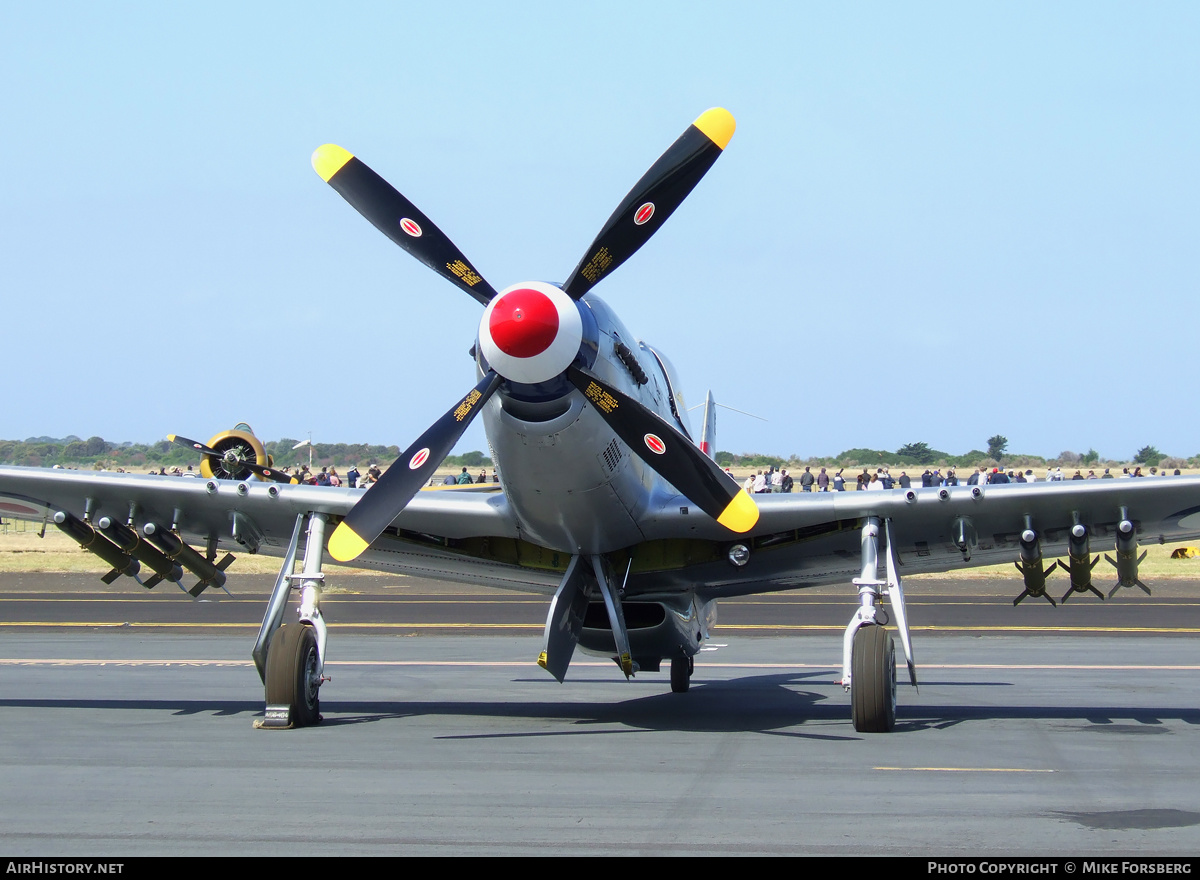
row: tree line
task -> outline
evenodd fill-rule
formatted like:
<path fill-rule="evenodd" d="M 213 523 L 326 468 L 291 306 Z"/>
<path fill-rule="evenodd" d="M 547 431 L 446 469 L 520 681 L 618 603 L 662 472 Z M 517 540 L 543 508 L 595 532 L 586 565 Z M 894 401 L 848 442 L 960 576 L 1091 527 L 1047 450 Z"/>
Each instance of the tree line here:
<path fill-rule="evenodd" d="M 907 443 L 894 451 L 855 447 L 830 457 L 808 457 L 717 451 L 715 460 L 724 467 L 792 467 L 810 465 L 833 467 L 899 466 L 990 467 L 1002 465 L 1013 467 L 1052 466 L 1077 467 L 1135 464 L 1160 467 L 1200 467 L 1200 455 L 1184 458 L 1167 455 L 1148 444 L 1126 459 L 1107 459 L 1091 448 L 1083 454 L 1067 450 L 1052 458 L 1034 455 L 1008 453 L 1008 438 L 998 434 L 988 439 L 986 450 L 974 449 L 960 456 L 933 448 L 924 442 Z M 199 462 L 196 452 L 164 440 L 149 444 L 113 443 L 95 436 L 84 439 L 71 435 L 65 438 L 38 437 L 21 440 L 0 440 L 0 464 L 10 465 L 140 470 L 149 468 L 182 467 Z M 335 443 L 313 443 L 312 451 L 313 466 L 361 467 L 374 463 L 386 466 L 401 454 L 398 446 Z M 264 448 L 279 467 L 308 463 L 308 447 L 292 449 L 300 441 L 290 438 L 264 442 Z M 448 456 L 443 463 L 448 466 L 491 467 L 494 462 L 479 450 Z"/>
<path fill-rule="evenodd" d="M 96 436 L 84 439 L 71 435 L 65 438 L 36 437 L 23 440 L 0 440 L 0 464 L 42 467 L 94 468 L 137 470 L 165 467 L 181 467 L 198 464 L 199 456 L 195 451 L 164 440 L 149 444 L 113 443 Z M 312 449 L 313 466 L 363 467 L 375 462 L 386 467 L 400 454 L 399 446 L 336 443 L 314 443 Z M 299 441 L 288 437 L 263 443 L 264 449 L 279 467 L 309 463 L 308 446 L 298 450 L 292 449 Z M 492 461 L 479 450 L 446 457 L 445 464 L 450 466 L 491 467 Z"/>
<path fill-rule="evenodd" d="M 988 439 L 986 450 L 974 449 L 960 455 L 932 448 L 925 442 L 908 443 L 893 451 L 868 448 L 852 448 L 830 457 L 802 457 L 794 454 L 788 457 L 754 453 L 735 454 L 728 451 L 717 451 L 716 460 L 722 467 L 778 467 L 821 466 L 825 467 L 936 466 L 960 468 L 991 467 L 1046 467 L 1050 466 L 1080 468 L 1127 465 L 1132 464 L 1170 468 L 1200 467 L 1200 454 L 1187 458 L 1166 455 L 1151 445 L 1144 446 L 1128 458 L 1103 458 L 1093 447 L 1082 453 L 1066 450 L 1053 457 L 1008 453 L 1008 438 L 998 434 Z"/>

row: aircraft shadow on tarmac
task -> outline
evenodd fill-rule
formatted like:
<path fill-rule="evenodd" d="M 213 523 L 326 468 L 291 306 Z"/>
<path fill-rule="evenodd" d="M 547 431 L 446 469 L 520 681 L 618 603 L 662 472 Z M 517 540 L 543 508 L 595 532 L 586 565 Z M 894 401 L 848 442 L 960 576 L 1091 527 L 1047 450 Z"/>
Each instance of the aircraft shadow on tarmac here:
<path fill-rule="evenodd" d="M 706 733 L 752 732 L 793 737 L 833 740 L 863 739 L 858 733 L 840 734 L 801 729 L 805 725 L 844 724 L 849 731 L 850 710 L 839 686 L 831 696 L 827 673 L 782 673 L 711 682 L 695 681 L 689 694 L 660 693 L 612 702 L 547 700 L 433 701 L 323 701 L 324 728 L 420 717 L 521 719 L 564 722 L 572 727 L 557 730 L 448 734 L 441 738 L 458 739 L 604 735 L 626 732 L 668 731 Z M 1167 722 L 1200 723 L 1200 709 L 1172 707 L 981 705 L 904 705 L 909 688 L 902 684 L 895 733 L 939 729 L 970 723 L 1013 720 L 1060 722 L 1074 729 L 1117 734 L 1170 733 Z M 264 708 L 258 701 L 69 699 L 38 698 L 34 699 L 0 699 L 0 709 L 70 709 L 168 712 L 175 715 L 260 716 Z M 816 683 L 822 691 L 808 689 Z"/>

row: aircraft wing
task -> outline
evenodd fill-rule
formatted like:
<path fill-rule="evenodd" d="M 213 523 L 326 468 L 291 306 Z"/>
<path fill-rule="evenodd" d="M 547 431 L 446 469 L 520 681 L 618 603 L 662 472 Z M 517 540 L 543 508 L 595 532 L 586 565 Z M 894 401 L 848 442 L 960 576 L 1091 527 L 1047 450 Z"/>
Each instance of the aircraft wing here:
<path fill-rule="evenodd" d="M 132 517 L 138 527 L 150 521 L 168 529 L 177 524 L 179 536 L 203 552 L 211 542 L 216 547 L 282 556 L 288 547 L 298 515 L 316 512 L 340 519 L 365 491 L 356 489 L 165 476 L 0 466 L 0 517 L 50 522 L 58 510 L 95 522 L 106 515 L 123 524 Z M 476 538 L 518 538 L 518 530 L 503 492 L 438 492 L 420 492 L 394 521 L 391 542 L 363 561 L 363 566 L 484 582 L 470 576 L 470 561 L 435 545 Z M 429 546 L 395 539 L 399 530 L 429 537 Z M 502 580 L 512 581 L 512 573 L 504 573 Z"/>
<path fill-rule="evenodd" d="M 867 516 L 888 520 L 902 576 L 1017 561 L 1022 531 L 1033 528 L 1047 560 L 1067 555 L 1069 532 L 1076 523 L 1085 525 L 1092 554 L 1115 551 L 1117 524 L 1124 518 L 1134 523 L 1138 545 L 1200 538 L 1200 477 L 1168 477 L 954 487 L 755 495 L 761 517 L 752 532 L 742 537 L 722 529 L 677 495 L 659 501 L 639 522 L 648 539 L 694 539 L 747 545 L 750 561 L 738 568 L 724 558 L 686 568 L 686 579 L 705 585 L 700 591 L 713 597 L 848 581 L 858 576 L 861 565 L 861 530 Z M 1116 578 L 1113 568 L 1095 568 L 1097 583 Z"/>

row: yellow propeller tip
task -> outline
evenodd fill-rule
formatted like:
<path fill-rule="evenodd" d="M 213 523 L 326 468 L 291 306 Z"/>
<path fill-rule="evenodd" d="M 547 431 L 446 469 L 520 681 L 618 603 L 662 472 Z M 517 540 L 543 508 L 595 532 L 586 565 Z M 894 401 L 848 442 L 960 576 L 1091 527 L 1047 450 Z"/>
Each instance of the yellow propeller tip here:
<path fill-rule="evenodd" d="M 717 519 L 718 522 L 733 531 L 739 533 L 747 532 L 757 523 L 759 516 L 759 511 L 751 496 L 744 491 L 739 491 L 729 503 Z"/>
<path fill-rule="evenodd" d="M 723 108 L 718 107 L 707 110 L 696 119 L 693 124 L 721 149 L 724 150 L 733 135 L 736 128 L 736 123 L 731 113 Z"/>
<path fill-rule="evenodd" d="M 328 543 L 328 551 L 333 558 L 340 562 L 350 562 L 362 554 L 367 548 L 369 544 L 343 522 L 335 530 Z"/>
<path fill-rule="evenodd" d="M 354 156 L 343 148 L 335 144 L 326 144 L 317 148 L 312 154 L 311 161 L 313 168 L 326 183 Z"/>
<path fill-rule="evenodd" d="M 168 442 L 175 442 L 176 435 L 172 434 L 168 434 L 166 438 Z"/>

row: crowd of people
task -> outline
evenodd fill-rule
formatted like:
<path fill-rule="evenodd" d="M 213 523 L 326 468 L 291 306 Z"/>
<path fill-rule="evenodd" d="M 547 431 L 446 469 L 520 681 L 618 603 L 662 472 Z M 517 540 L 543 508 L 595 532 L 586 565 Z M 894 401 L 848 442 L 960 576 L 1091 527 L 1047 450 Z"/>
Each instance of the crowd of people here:
<path fill-rule="evenodd" d="M 336 487 L 345 485 L 351 488 L 362 488 L 378 481 L 382 475 L 382 471 L 376 463 L 372 462 L 369 466 L 365 475 L 360 472 L 357 467 L 352 465 L 345 473 L 344 480 L 334 466 L 321 467 L 320 471 L 310 470 L 309 465 L 301 465 L 291 469 L 285 467 L 280 470 L 282 474 L 295 478 L 300 484 Z"/>
<path fill-rule="evenodd" d="M 851 476 L 845 475 L 845 468 L 839 468 L 831 475 L 826 467 L 821 467 L 816 475 L 808 465 L 796 480 L 786 469 L 772 467 L 749 474 L 742 486 L 750 494 L 773 493 L 793 493 L 798 483 L 800 492 L 909 489 L 915 480 L 904 469 L 894 478 L 889 467 L 879 467 L 872 473 L 868 467 Z M 978 468 L 964 481 L 966 485 L 1001 485 L 1005 484 L 1123 478 L 1139 478 L 1171 475 L 1167 468 L 1150 467 L 1145 474 L 1140 466 L 1122 468 L 1121 474 L 1114 474 L 1106 467 L 1100 475 L 1090 468 L 1084 475 L 1082 467 L 1068 477 L 1060 467 L 1048 467 L 1044 477 L 1037 477 L 1032 469 Z M 383 471 L 373 461 L 363 475 L 355 465 L 350 467 L 343 478 L 332 465 L 313 472 L 308 465 L 281 468 L 281 474 L 296 478 L 300 484 L 338 487 L 363 488 L 379 480 Z M 462 467 L 460 473 L 431 478 L 429 485 L 452 486 L 500 482 L 496 470 L 480 469 L 478 476 L 472 476 L 467 467 Z M 940 468 L 927 469 L 918 477 L 920 487 L 958 486 L 960 481 L 955 470 L 949 467 L 944 475 Z M 185 472 L 178 467 L 150 471 L 150 475 L 199 476 L 189 464 Z M 1175 468 L 1172 475 L 1181 475 L 1180 469 Z"/>
<path fill-rule="evenodd" d="M 335 466 L 323 466 L 319 470 L 311 469 L 308 464 L 278 469 L 280 473 L 306 485 L 339 487 L 344 485 L 350 488 L 364 488 L 380 479 L 383 470 L 373 461 L 363 474 L 356 466 L 352 466 L 341 476 Z M 486 469 L 480 469 L 478 476 L 472 476 L 467 467 L 463 467 L 460 473 L 431 478 L 429 485 L 460 485 L 498 483 L 499 479 L 495 468 L 488 474 Z M 150 470 L 150 475 L 189 476 L 199 476 L 199 471 L 188 465 L 185 471 L 178 467 L 170 468 L 163 466 L 161 470 Z"/>
<path fill-rule="evenodd" d="M 436 476 L 430 479 L 429 486 L 441 485 L 446 486 L 480 484 L 491 482 L 498 483 L 499 478 L 494 467 L 489 478 L 485 469 L 481 469 L 477 477 L 472 477 L 465 465 L 458 475 L 448 474 L 439 480 Z"/>
<path fill-rule="evenodd" d="M 772 467 L 749 474 L 742 486 L 750 494 L 773 493 L 792 493 L 797 482 L 802 492 L 818 492 L 854 490 L 889 490 L 894 488 L 909 489 L 914 481 L 904 469 L 894 478 L 887 467 L 876 468 L 873 474 L 868 467 L 851 477 L 845 476 L 845 468 L 840 468 L 831 476 L 823 466 L 816 475 L 808 465 L 797 481 L 785 469 Z M 1085 476 L 1082 469 L 1076 469 L 1071 477 L 1066 476 L 1061 467 L 1047 468 L 1045 476 L 1040 478 L 1030 469 L 1009 469 L 979 467 L 964 481 L 966 485 L 998 485 L 1023 483 L 1125 478 L 1141 478 L 1149 476 L 1169 476 L 1168 470 L 1150 466 L 1148 475 L 1141 467 L 1123 468 L 1119 475 L 1114 475 L 1109 467 L 1098 475 L 1095 469 L 1089 469 Z M 926 469 L 919 477 L 919 486 L 924 488 L 960 485 L 956 470 L 948 468 L 943 476 L 940 468 Z M 1175 468 L 1173 475 L 1178 476 L 1182 472 Z"/>

